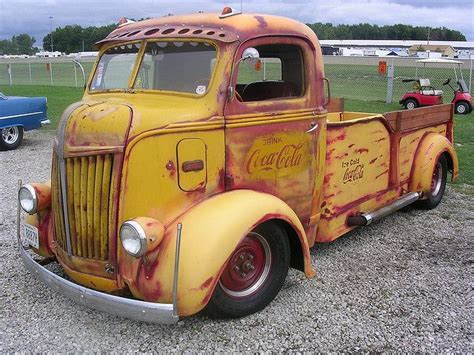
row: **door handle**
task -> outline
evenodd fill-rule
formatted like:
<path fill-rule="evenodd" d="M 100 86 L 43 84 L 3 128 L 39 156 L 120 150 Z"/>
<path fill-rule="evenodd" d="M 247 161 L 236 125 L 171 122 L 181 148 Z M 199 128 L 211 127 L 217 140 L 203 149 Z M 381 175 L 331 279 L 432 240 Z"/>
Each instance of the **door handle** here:
<path fill-rule="evenodd" d="M 311 128 L 305 132 L 310 133 L 311 133 L 317 129 L 319 125 L 317 124 L 319 123 L 311 123 Z"/>

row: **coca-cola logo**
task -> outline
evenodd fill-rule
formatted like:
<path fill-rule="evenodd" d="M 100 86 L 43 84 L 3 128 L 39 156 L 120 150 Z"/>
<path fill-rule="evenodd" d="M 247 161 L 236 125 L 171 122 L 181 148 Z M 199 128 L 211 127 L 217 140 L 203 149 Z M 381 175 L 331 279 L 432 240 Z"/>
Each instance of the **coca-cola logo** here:
<path fill-rule="evenodd" d="M 247 173 L 252 174 L 259 171 L 288 169 L 298 167 L 302 164 L 303 160 L 304 148 L 303 142 L 299 144 L 288 144 L 281 146 L 277 146 L 278 150 L 272 150 L 270 151 L 257 148 L 251 152 L 247 161 L 246 168 Z"/>
<path fill-rule="evenodd" d="M 346 168 L 343 177 L 343 183 L 345 184 L 349 182 L 353 182 L 363 178 L 364 174 L 364 164 L 360 163 L 360 159 L 358 158 L 354 158 L 356 159 L 351 159 L 347 161 L 342 162 L 342 168 Z"/>
<path fill-rule="evenodd" d="M 346 184 L 346 183 L 356 181 L 362 178 L 364 173 L 364 166 L 365 165 L 362 164 L 358 165 L 353 168 L 347 168 L 344 173 L 343 179 L 343 183 Z"/>

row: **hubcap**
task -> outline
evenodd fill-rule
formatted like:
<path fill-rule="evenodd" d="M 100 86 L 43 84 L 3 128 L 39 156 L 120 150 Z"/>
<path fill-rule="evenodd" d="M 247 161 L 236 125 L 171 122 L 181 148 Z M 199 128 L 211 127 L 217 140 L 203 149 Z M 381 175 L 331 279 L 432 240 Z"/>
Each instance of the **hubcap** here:
<path fill-rule="evenodd" d="M 438 162 L 433 173 L 431 184 L 431 192 L 432 196 L 436 197 L 440 191 L 441 187 L 442 179 L 442 166 L 440 162 Z"/>
<path fill-rule="evenodd" d="M 250 232 L 239 245 L 231 257 L 226 267 L 223 272 L 219 282 L 222 290 L 230 296 L 236 298 L 243 298 L 251 295 L 257 291 L 264 283 L 268 277 L 271 265 L 271 250 L 267 241 L 259 234 L 254 232 Z"/>
<path fill-rule="evenodd" d="M 14 144 L 18 139 L 19 135 L 19 131 L 18 127 L 8 127 L 10 128 L 6 128 L 2 129 L 2 137 L 4 142 L 8 144 Z"/>
<path fill-rule="evenodd" d="M 466 111 L 466 109 L 464 105 L 458 105 L 457 108 L 457 113 L 462 114 Z"/>
<path fill-rule="evenodd" d="M 407 102 L 407 109 L 414 109 L 415 108 L 415 104 L 413 102 L 409 102 L 408 104 Z"/>

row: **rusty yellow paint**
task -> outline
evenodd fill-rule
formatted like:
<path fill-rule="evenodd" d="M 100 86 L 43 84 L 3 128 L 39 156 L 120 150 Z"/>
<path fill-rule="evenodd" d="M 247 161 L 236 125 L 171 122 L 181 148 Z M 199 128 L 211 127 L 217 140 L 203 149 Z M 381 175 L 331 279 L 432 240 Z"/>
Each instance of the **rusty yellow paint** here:
<path fill-rule="evenodd" d="M 87 157 L 82 157 L 78 160 L 80 160 L 80 218 L 80 231 L 81 241 L 83 256 L 89 257 L 89 250 L 87 240 L 87 172 Z"/>
<path fill-rule="evenodd" d="M 178 179 L 178 184 L 182 190 L 189 192 L 205 188 L 207 183 L 207 162 L 206 145 L 201 139 L 190 138 L 192 139 L 184 139 L 179 142 L 176 147 L 176 151 Z M 199 170 L 189 171 L 185 171 L 185 164 L 188 164 L 192 162 L 201 162 L 203 167 Z"/>
<path fill-rule="evenodd" d="M 101 241 L 101 225 L 100 220 L 102 215 L 101 210 L 101 195 L 103 168 L 103 164 L 104 160 L 103 155 L 98 155 L 96 158 L 96 162 L 95 179 L 94 177 L 95 185 L 93 188 L 94 199 L 93 206 L 93 223 L 94 245 L 94 258 L 100 258 L 102 257 L 100 241 Z"/>
<path fill-rule="evenodd" d="M 82 239 L 81 220 L 81 196 L 80 185 L 81 181 L 80 177 L 81 169 L 80 163 L 80 158 L 73 158 L 70 162 L 74 164 L 73 173 L 73 184 L 75 187 L 73 191 L 73 197 L 74 195 L 73 203 L 74 213 L 75 221 L 74 225 L 75 227 L 73 230 L 76 237 L 77 256 L 85 256 L 85 249 L 83 249 Z"/>
<path fill-rule="evenodd" d="M 410 191 L 421 191 L 425 193 L 430 193 L 432 177 L 436 163 L 440 155 L 445 152 L 450 156 L 453 163 L 453 168 L 452 181 L 457 180 L 459 165 L 457 156 L 453 147 L 446 137 L 438 133 L 428 133 L 423 138 L 419 145 L 414 161 L 412 169 L 412 178 L 410 184 Z"/>
<path fill-rule="evenodd" d="M 399 168 L 400 180 L 402 183 L 408 181 L 412 170 L 413 162 L 415 155 L 417 149 L 421 140 L 425 134 L 430 133 L 438 133 L 446 137 L 446 124 L 433 127 L 431 127 L 414 131 L 407 134 L 401 137 L 400 142 L 399 164 Z"/>
<path fill-rule="evenodd" d="M 162 134 L 151 136 L 146 136 L 130 148 L 128 160 L 124 162 L 124 173 L 122 177 L 122 185 L 126 188 L 121 195 L 120 221 L 142 216 L 151 217 L 166 225 L 176 218 L 180 213 L 198 202 L 210 196 L 223 190 L 224 168 L 224 130 L 213 130 L 211 131 L 190 131 L 179 133 Z M 195 191 L 185 191 L 178 185 L 178 159 L 176 147 L 181 140 L 188 139 L 198 139 L 206 143 L 207 162 L 207 183 L 203 188 Z M 182 152 L 192 160 L 195 152 L 189 147 L 185 147 L 191 149 L 187 152 Z M 153 184 L 147 183 L 149 177 L 153 177 Z"/>
<path fill-rule="evenodd" d="M 135 297 L 156 302 L 168 303 L 172 302 L 173 268 L 175 257 L 176 227 L 178 221 L 183 224 L 180 259 L 178 297 L 178 311 L 181 316 L 189 315 L 197 312 L 205 306 L 219 278 L 222 268 L 228 257 L 242 238 L 256 225 L 268 219 L 280 219 L 289 223 L 298 231 L 300 243 L 304 246 L 305 270 L 308 276 L 314 275 L 312 268 L 304 229 L 297 216 L 288 205 L 274 196 L 248 190 L 238 190 L 217 195 L 202 202 L 167 226 L 163 241 L 158 248 L 144 259 L 139 260 L 122 253 L 120 262 L 121 276 L 129 287 Z M 229 219 L 228 206 L 232 206 L 233 214 Z"/>
<path fill-rule="evenodd" d="M 101 189 L 101 211 L 100 232 L 100 252 L 101 258 L 107 257 L 108 244 L 109 218 L 108 204 L 110 196 L 110 187 L 112 179 L 111 172 L 112 163 L 112 159 L 110 155 L 106 155 L 104 159 Z"/>
<path fill-rule="evenodd" d="M 87 220 L 87 242 L 88 254 L 90 258 L 94 258 L 94 236 L 93 232 L 94 204 L 95 176 L 95 157 L 88 157 L 87 168 L 87 185 L 86 204 L 87 208 L 86 212 Z"/>

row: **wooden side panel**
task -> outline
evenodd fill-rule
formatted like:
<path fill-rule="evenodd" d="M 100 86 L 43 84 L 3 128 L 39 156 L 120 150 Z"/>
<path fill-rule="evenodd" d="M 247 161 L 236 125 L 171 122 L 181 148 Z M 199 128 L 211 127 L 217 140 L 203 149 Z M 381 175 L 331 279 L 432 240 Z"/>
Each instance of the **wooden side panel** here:
<path fill-rule="evenodd" d="M 332 97 L 330 100 L 329 104 L 326 107 L 326 109 L 328 113 L 335 112 L 344 112 L 344 98 Z"/>
<path fill-rule="evenodd" d="M 394 131 L 408 131 L 440 124 L 452 121 L 453 117 L 452 104 L 446 104 L 444 105 L 439 105 L 420 108 L 412 110 L 392 111 L 394 112 L 383 113 L 386 119 Z"/>

